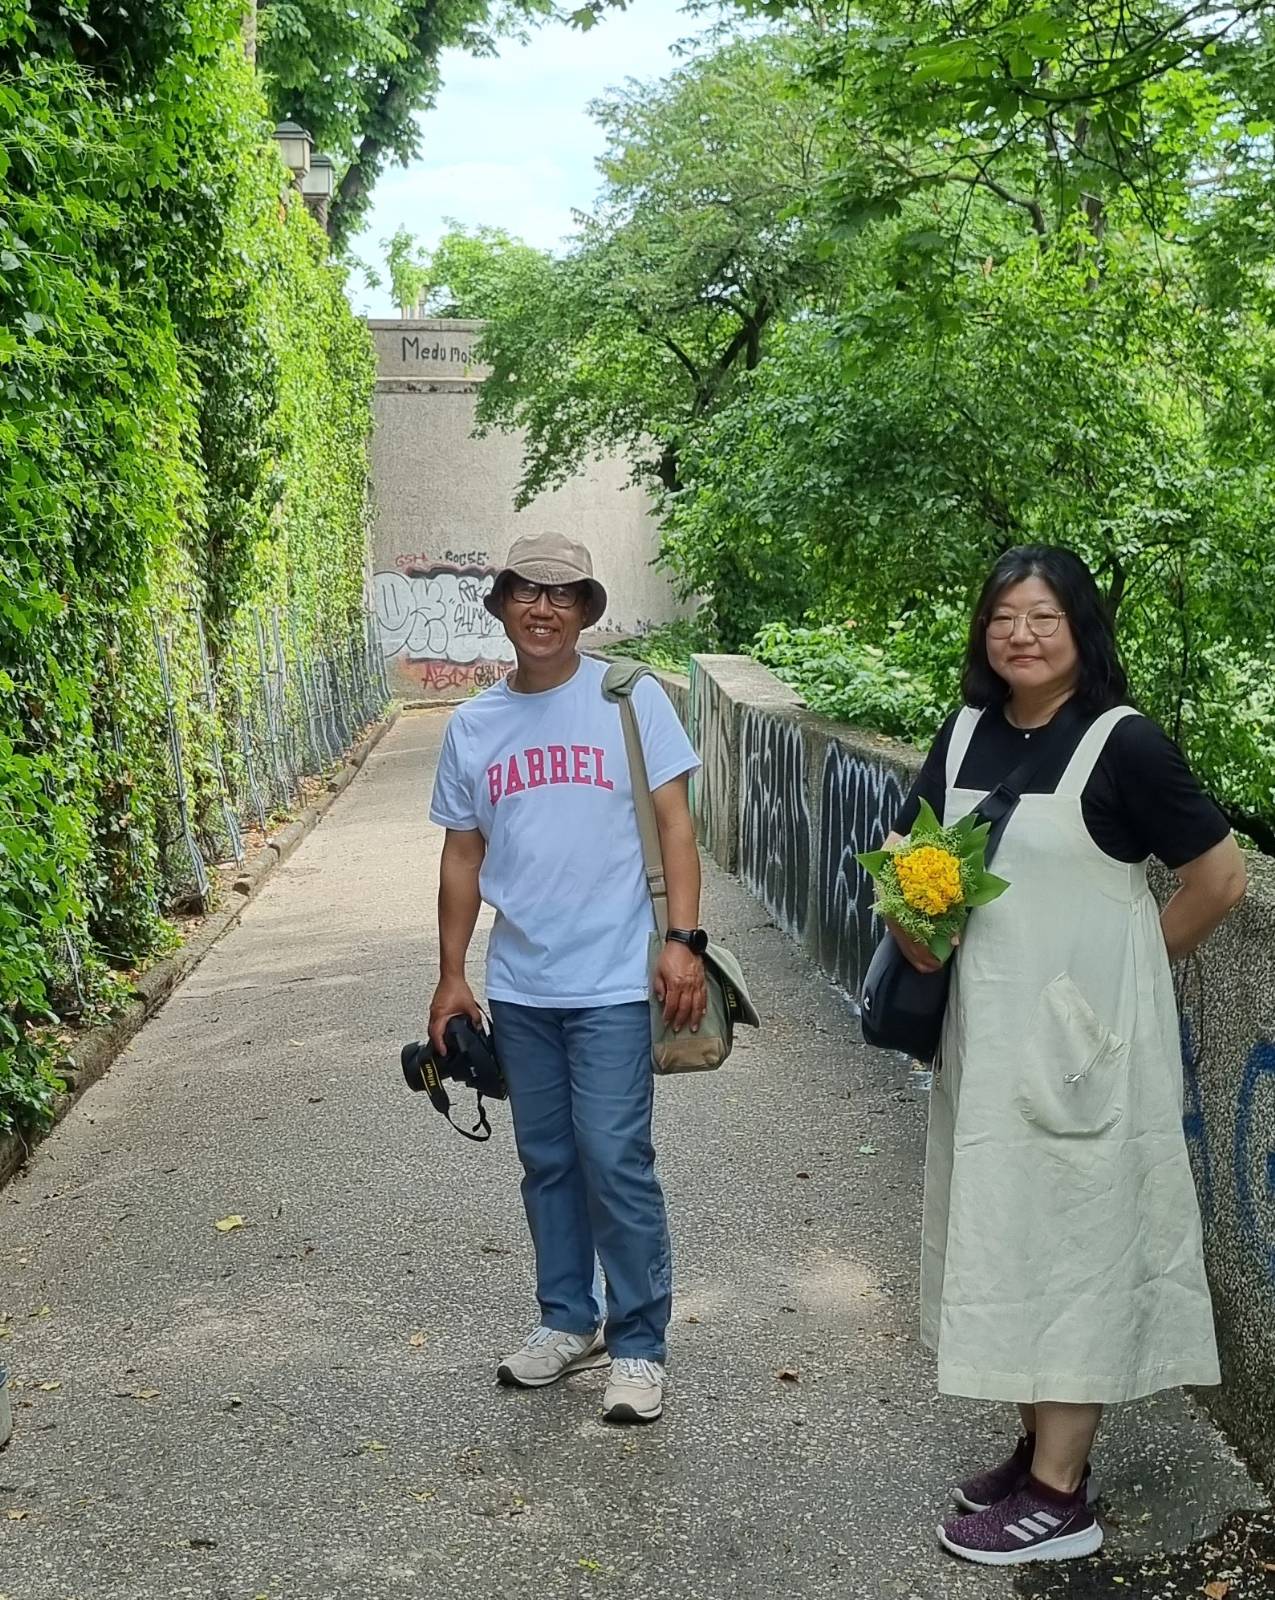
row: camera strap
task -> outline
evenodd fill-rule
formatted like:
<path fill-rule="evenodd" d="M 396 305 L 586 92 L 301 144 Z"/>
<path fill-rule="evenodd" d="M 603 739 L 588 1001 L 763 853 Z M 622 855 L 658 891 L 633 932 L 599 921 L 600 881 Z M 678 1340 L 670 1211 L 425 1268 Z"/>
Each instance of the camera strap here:
<path fill-rule="evenodd" d="M 421 1071 L 427 1093 L 436 1110 L 441 1113 L 457 1133 L 474 1142 L 486 1142 L 493 1134 L 486 1112 L 482 1093 L 477 1098 L 478 1119 L 471 1132 L 455 1122 L 451 1113 L 451 1102 L 439 1076 L 435 1063 L 431 1060 L 424 1062 Z"/>

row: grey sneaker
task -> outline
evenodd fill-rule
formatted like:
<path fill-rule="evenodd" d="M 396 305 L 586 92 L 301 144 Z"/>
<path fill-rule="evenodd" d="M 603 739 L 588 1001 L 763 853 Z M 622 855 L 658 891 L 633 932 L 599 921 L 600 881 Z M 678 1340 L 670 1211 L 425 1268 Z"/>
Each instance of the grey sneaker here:
<path fill-rule="evenodd" d="M 957 1507 L 968 1513 L 979 1513 L 1000 1502 L 1025 1487 L 1030 1476 L 1034 1450 L 1034 1438 L 1020 1436 L 1011 1455 L 1004 1463 L 966 1479 L 951 1489 L 952 1498 Z M 1082 1483 L 1087 1505 L 1094 1505 L 1098 1497 L 1090 1466 L 1086 1464 Z"/>
<path fill-rule="evenodd" d="M 528 1338 L 521 1349 L 501 1362 L 497 1369 L 497 1381 L 503 1385 L 531 1388 L 549 1385 L 570 1373 L 606 1365 L 608 1358 L 601 1329 L 590 1335 L 571 1334 L 540 1326 Z"/>
<path fill-rule="evenodd" d="M 604 1420 L 616 1423 L 655 1422 L 662 1414 L 665 1369 L 661 1363 L 652 1360 L 632 1358 L 617 1358 L 612 1361 L 611 1372 L 604 1398 L 602 1414 Z"/>

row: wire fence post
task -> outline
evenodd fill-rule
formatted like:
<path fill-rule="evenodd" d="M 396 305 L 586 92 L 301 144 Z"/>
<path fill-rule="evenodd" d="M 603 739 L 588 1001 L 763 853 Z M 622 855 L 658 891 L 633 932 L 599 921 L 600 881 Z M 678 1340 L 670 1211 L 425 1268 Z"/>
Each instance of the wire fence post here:
<path fill-rule="evenodd" d="M 161 686 L 164 698 L 169 750 L 175 774 L 175 795 L 181 832 L 190 860 L 195 886 L 200 901 L 206 908 L 210 899 L 210 886 L 205 864 L 191 826 L 189 795 L 185 780 L 183 751 L 180 732 L 176 717 L 167 649 L 157 620 L 152 613 L 152 630 L 160 672 Z"/>
<path fill-rule="evenodd" d="M 259 678 L 264 714 L 264 724 L 272 778 L 272 801 L 285 808 L 292 803 L 293 792 L 286 765 L 278 719 L 272 676 L 267 660 L 264 627 L 260 611 L 255 611 L 254 618 Z"/>
<path fill-rule="evenodd" d="M 218 800 L 232 856 L 237 866 L 244 862 L 244 848 L 239 821 L 232 803 L 222 755 L 218 721 L 216 688 L 211 666 L 198 596 L 192 588 L 190 608 L 196 631 L 200 659 L 202 683 L 202 695 L 210 720 L 210 752 L 214 774 L 218 788 Z"/>

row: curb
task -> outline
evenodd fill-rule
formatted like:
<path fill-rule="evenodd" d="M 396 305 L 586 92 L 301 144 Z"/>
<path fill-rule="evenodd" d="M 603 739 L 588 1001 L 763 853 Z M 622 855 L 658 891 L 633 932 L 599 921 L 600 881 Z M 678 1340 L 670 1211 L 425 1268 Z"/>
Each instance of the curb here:
<path fill-rule="evenodd" d="M 143 1026 L 216 943 L 239 922 L 244 911 L 273 872 L 317 826 L 364 765 L 373 750 L 398 720 L 401 708 L 396 706 L 356 747 L 328 781 L 327 792 L 266 841 L 257 859 L 234 880 L 228 896 L 233 903 L 211 914 L 189 941 L 147 970 L 135 982 L 133 995 L 114 1016 L 75 1039 L 68 1057 L 69 1066 L 60 1073 L 68 1083 L 68 1091 L 56 1098 L 51 1128 L 28 1137 L 15 1133 L 0 1134 L 0 1188 L 8 1182 L 30 1157 L 39 1141 L 64 1118 L 85 1091 L 102 1077 Z"/>

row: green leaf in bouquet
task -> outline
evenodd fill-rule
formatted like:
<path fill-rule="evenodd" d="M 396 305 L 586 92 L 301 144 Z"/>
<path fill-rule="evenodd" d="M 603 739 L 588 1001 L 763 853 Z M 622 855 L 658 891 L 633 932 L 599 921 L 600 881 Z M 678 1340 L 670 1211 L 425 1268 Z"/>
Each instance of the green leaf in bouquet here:
<path fill-rule="evenodd" d="M 984 870 L 979 875 L 966 898 L 966 907 L 976 907 L 988 904 L 1000 897 L 1010 886 L 1008 881 Z"/>
<path fill-rule="evenodd" d="M 918 814 L 909 838 L 915 840 L 921 837 L 937 833 L 942 830 L 942 825 L 932 807 L 926 799 L 920 798 Z"/>
<path fill-rule="evenodd" d="M 931 953 L 942 963 L 946 963 L 952 955 L 954 947 L 951 934 L 941 933 L 934 936 L 927 946 Z"/>
<path fill-rule="evenodd" d="M 856 859 L 868 874 L 875 879 L 879 874 L 886 861 L 890 858 L 892 852 L 885 849 L 858 853 Z"/>

